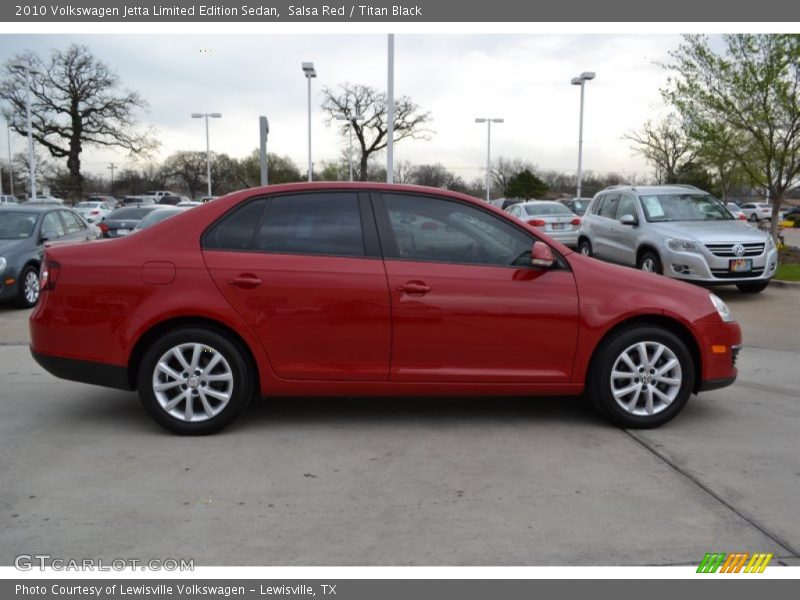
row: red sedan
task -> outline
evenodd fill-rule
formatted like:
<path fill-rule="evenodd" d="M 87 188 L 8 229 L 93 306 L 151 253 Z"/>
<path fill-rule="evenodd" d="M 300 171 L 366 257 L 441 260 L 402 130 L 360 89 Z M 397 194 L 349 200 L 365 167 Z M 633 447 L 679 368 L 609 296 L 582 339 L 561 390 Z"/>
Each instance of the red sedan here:
<path fill-rule="evenodd" d="M 30 320 L 33 357 L 57 377 L 139 392 L 144 407 L 159 424 L 182 435 L 220 431 L 242 412 L 252 396 L 587 395 L 606 417 L 624 427 L 655 427 L 679 414 L 691 394 L 732 384 L 742 335 L 724 303 L 706 290 L 663 277 L 602 263 L 574 252 L 488 204 L 461 194 L 415 186 L 322 183 L 269 186 L 235 193 L 124 238 L 48 248 L 41 274 L 41 299 Z"/>

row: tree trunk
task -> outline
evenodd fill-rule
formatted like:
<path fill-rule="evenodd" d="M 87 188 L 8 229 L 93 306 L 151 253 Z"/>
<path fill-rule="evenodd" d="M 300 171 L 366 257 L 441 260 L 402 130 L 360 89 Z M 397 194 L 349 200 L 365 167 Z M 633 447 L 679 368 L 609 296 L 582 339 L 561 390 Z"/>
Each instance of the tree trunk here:
<path fill-rule="evenodd" d="M 360 164 L 359 181 L 367 181 L 367 174 L 368 176 L 367 170 L 368 156 L 365 152 L 361 155 Z"/>
<path fill-rule="evenodd" d="M 772 204 L 772 216 L 770 222 L 770 233 L 777 245 L 778 239 L 778 225 L 780 221 L 779 215 L 779 211 L 784 199 L 784 190 L 777 190 L 770 193 Z"/>
<path fill-rule="evenodd" d="M 80 150 L 71 149 L 67 161 L 67 166 L 70 176 L 70 198 L 73 204 L 81 200 L 83 193 L 83 177 L 80 172 L 80 167 L 81 165 L 79 156 Z"/>

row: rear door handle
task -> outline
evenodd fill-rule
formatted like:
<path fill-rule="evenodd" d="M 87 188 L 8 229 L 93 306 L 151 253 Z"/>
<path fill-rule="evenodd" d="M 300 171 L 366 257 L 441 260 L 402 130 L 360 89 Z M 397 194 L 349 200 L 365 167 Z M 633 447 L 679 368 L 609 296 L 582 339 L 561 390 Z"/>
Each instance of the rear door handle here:
<path fill-rule="evenodd" d="M 226 282 L 230 285 L 246 289 L 258 287 L 264 282 L 257 276 L 249 274 L 243 274 L 230 279 Z"/>
<path fill-rule="evenodd" d="M 430 292 L 431 288 L 422 281 L 410 281 L 398 286 L 397 285 L 396 290 L 402 293 L 413 295 L 423 295 Z"/>

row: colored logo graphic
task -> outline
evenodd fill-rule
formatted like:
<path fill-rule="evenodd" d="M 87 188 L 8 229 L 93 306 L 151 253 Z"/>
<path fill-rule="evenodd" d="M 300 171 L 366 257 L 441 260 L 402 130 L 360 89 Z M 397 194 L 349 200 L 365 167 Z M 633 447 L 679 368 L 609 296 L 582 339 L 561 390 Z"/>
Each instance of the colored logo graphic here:
<path fill-rule="evenodd" d="M 706 553 L 703 559 L 697 569 L 696 573 L 763 573 L 773 557 L 773 553 L 733 553 L 729 554 L 723 553 Z"/>

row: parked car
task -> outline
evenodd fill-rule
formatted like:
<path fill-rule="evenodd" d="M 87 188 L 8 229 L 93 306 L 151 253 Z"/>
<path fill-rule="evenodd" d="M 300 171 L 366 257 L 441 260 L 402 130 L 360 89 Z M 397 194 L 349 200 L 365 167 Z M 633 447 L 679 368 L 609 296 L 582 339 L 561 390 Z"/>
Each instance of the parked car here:
<path fill-rule="evenodd" d="M 502 210 L 506 210 L 510 206 L 523 202 L 523 199 L 511 199 L 502 198 L 498 199 L 492 199 L 489 203 L 498 208 Z"/>
<path fill-rule="evenodd" d="M 656 427 L 677 416 L 693 393 L 730 385 L 736 377 L 735 361 L 742 335 L 723 301 L 703 288 L 589 259 L 485 202 L 455 192 L 415 186 L 345 182 L 286 184 L 241 191 L 178 215 L 168 236 L 160 225 L 105 244 L 100 262 L 94 249 L 77 245 L 48 248 L 42 278 L 42 297 L 30 320 L 32 356 L 57 377 L 138 391 L 145 409 L 160 425 L 181 434 L 210 434 L 230 424 L 255 394 L 281 396 L 521 396 L 586 394 L 611 421 L 626 427 Z"/>
<path fill-rule="evenodd" d="M 160 205 L 152 204 L 151 205 L 127 206 L 117 209 L 107 216 L 105 220 L 99 225 L 105 238 L 114 238 L 127 235 L 136 228 L 140 221 L 152 211 L 160 209 Z"/>
<path fill-rule="evenodd" d="M 203 203 L 196 201 L 186 200 L 182 200 L 174 206 L 184 208 L 192 208 L 198 206 L 199 206 Z"/>
<path fill-rule="evenodd" d="M 161 196 L 157 199 L 157 203 L 163 205 L 170 205 L 174 206 L 180 203 L 180 202 L 184 201 L 183 197 L 176 195 L 166 194 Z"/>
<path fill-rule="evenodd" d="M 35 305 L 39 297 L 39 273 L 45 242 L 86 241 L 100 237 L 99 229 L 85 222 L 79 214 L 72 209 L 46 205 L 26 204 L 18 205 L 9 204 L 0 206 L 0 302 L 13 302 L 18 307 L 29 308 Z"/>
<path fill-rule="evenodd" d="M 756 203 L 748 202 L 740 205 L 740 209 L 745 215 L 749 221 L 756 222 L 762 220 L 769 220 L 772 216 L 772 208 L 770 204 L 766 203 Z"/>
<path fill-rule="evenodd" d="M 591 201 L 591 198 L 573 198 L 569 199 L 561 200 L 562 203 L 574 213 L 579 216 L 582 216 L 586 211 Z"/>
<path fill-rule="evenodd" d="M 63 199 L 51 196 L 37 196 L 36 199 L 31 198 L 27 199 L 24 204 L 31 205 L 64 205 L 64 201 Z"/>
<path fill-rule="evenodd" d="M 102 201 L 89 199 L 91 200 L 82 201 L 76 204 L 74 209 L 90 223 L 98 223 L 104 220 L 113 210 L 109 205 Z"/>
<path fill-rule="evenodd" d="M 676 186 L 651 186 L 643 187 L 615 186 L 597 194 L 584 217 L 579 236 L 579 249 L 581 253 L 675 278 L 707 285 L 735 284 L 742 292 L 759 293 L 767 287 L 777 268 L 778 253 L 771 236 L 734 218 L 722 204 L 708 193 Z"/>
<path fill-rule="evenodd" d="M 13 204 L 18 204 L 18 200 L 15 196 L 11 195 L 0 194 L 0 205 Z"/>
<path fill-rule="evenodd" d="M 200 202 L 203 203 L 209 202 L 217 199 L 220 196 L 205 196 L 201 197 Z"/>
<path fill-rule="evenodd" d="M 186 208 L 166 206 L 161 206 L 156 210 L 150 211 L 136 226 L 133 231 L 137 232 L 168 219 L 185 211 Z"/>
<path fill-rule="evenodd" d="M 735 219 L 747 221 L 747 217 L 745 213 L 740 209 L 739 205 L 733 202 L 727 202 L 725 205 L 727 209 Z"/>
<path fill-rule="evenodd" d="M 173 193 L 169 191 L 165 190 L 160 190 L 156 191 L 147 191 L 144 195 L 154 198 L 156 203 L 164 196 L 173 195 Z"/>
<path fill-rule="evenodd" d="M 113 196 L 100 194 L 93 194 L 88 196 L 85 201 L 92 202 L 100 202 L 104 203 L 112 210 L 118 207 L 119 203 L 118 199 Z"/>
<path fill-rule="evenodd" d="M 560 202 L 535 200 L 513 205 L 506 209 L 508 213 L 526 222 L 556 240 L 570 247 L 577 247 L 578 239 L 578 233 L 581 223 L 581 219 L 565 205 Z"/>
<path fill-rule="evenodd" d="M 787 210 L 784 216 L 784 218 L 789 216 L 796 215 L 800 214 L 800 206 L 796 206 Z"/>
<path fill-rule="evenodd" d="M 153 197 L 145 196 L 133 195 L 135 196 L 127 196 L 123 197 L 120 203 L 119 202 L 120 207 L 125 206 L 137 206 L 152 205 L 157 204 Z"/>

